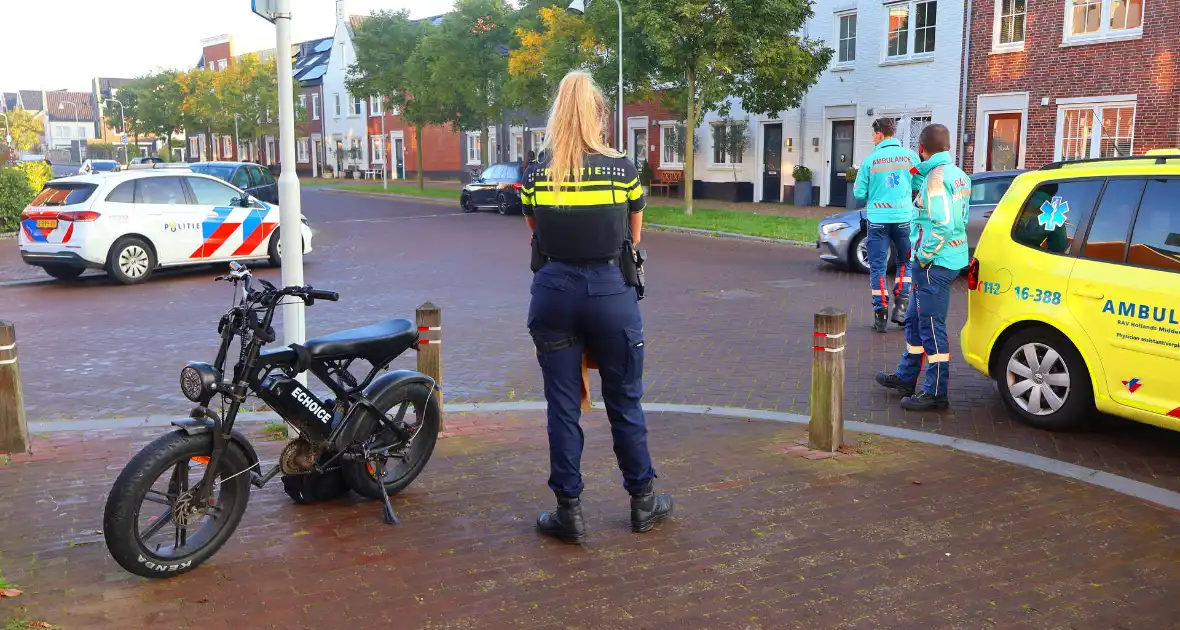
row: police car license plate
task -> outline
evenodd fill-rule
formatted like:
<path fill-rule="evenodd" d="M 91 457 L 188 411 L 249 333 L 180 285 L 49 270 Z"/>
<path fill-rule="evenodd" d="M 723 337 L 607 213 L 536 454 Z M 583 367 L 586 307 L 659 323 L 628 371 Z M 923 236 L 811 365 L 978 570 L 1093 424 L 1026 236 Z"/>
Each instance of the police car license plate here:
<path fill-rule="evenodd" d="M 36 222 L 36 227 L 40 229 L 57 229 L 58 225 L 58 219 L 38 219 Z"/>

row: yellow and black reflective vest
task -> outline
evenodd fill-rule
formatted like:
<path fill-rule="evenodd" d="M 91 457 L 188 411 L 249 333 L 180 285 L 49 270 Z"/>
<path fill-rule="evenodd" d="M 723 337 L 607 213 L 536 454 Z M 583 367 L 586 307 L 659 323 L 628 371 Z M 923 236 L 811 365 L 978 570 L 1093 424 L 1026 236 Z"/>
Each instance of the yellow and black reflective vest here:
<path fill-rule="evenodd" d="M 534 218 L 536 225 L 535 230 L 542 255 L 552 260 L 574 263 L 593 263 L 617 259 L 625 240 L 630 239 L 629 214 L 643 212 L 646 202 L 635 165 L 625 157 L 610 157 L 599 154 L 589 154 L 584 157 L 581 182 L 568 178 L 559 191 L 554 190 L 548 159 L 531 165 L 523 177 L 521 193 L 524 213 Z"/>

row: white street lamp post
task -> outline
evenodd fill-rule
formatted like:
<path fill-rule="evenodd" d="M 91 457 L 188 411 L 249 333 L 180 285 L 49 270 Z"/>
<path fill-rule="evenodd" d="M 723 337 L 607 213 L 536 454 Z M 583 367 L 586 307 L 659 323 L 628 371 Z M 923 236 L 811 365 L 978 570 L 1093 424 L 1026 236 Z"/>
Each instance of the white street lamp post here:
<path fill-rule="evenodd" d="M 64 101 L 59 104 L 59 110 L 64 112 L 65 105 L 69 105 L 74 108 L 75 118 L 74 122 L 78 122 L 80 118 L 79 110 L 77 104 L 69 101 Z M 69 136 L 72 137 L 72 131 Z M 85 134 L 82 135 L 85 136 Z"/>
<path fill-rule="evenodd" d="M 124 106 L 117 98 L 106 98 L 103 102 L 113 102 L 119 105 L 120 110 L 121 128 L 122 126 L 121 135 L 125 135 L 127 131 Z M 125 165 L 129 164 L 129 156 L 125 148 Z"/>
<path fill-rule="evenodd" d="M 618 121 L 616 127 L 616 149 L 622 152 L 624 147 L 622 138 L 624 122 L 623 102 L 623 14 L 620 0 L 615 0 L 618 13 L 618 83 L 617 87 L 618 95 Z M 567 8 L 568 12 L 578 15 L 583 15 L 591 0 L 573 0 Z"/>
<path fill-rule="evenodd" d="M 385 105 L 387 105 L 382 98 L 381 124 L 382 134 L 381 144 L 382 150 L 382 170 L 383 190 L 388 190 L 387 175 L 390 152 L 385 150 L 386 131 L 385 114 Z"/>
<path fill-rule="evenodd" d="M 296 167 L 294 99 L 291 54 L 291 0 L 254 0 L 254 10 L 265 18 L 274 22 L 276 28 L 277 70 L 279 121 L 279 153 L 281 170 L 278 182 L 280 198 L 280 242 L 282 265 L 282 282 L 284 286 L 304 286 L 300 191 Z M 300 300 L 290 300 L 283 307 L 284 344 L 301 343 L 305 342 L 305 304 Z M 302 374 L 298 377 L 305 382 L 306 376 Z"/>

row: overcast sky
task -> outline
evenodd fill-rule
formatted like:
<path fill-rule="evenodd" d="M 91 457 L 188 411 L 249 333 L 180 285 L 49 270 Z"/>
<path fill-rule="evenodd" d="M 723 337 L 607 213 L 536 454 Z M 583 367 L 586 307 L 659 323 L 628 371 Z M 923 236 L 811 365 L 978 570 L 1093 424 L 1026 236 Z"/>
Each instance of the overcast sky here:
<path fill-rule="evenodd" d="M 0 39 L 0 91 L 69 89 L 89 92 L 93 77 L 135 78 L 157 68 L 187 69 L 195 65 L 201 53 L 201 39 L 222 34 L 233 34 L 235 54 L 275 47 L 274 26 L 251 12 L 251 0 L 3 0 L 5 17 L 12 18 Z M 333 35 L 336 0 L 292 0 L 292 42 Z M 409 9 L 413 18 L 445 13 L 453 4 L 453 0 L 345 0 L 348 14 L 366 14 L 375 9 Z"/>

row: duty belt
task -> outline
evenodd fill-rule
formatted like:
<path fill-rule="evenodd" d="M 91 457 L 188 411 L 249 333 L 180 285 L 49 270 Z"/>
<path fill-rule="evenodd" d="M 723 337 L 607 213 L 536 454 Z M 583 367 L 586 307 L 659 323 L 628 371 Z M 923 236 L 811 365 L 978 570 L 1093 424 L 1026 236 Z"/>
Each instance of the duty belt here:
<path fill-rule="evenodd" d="M 619 257 L 596 259 L 567 259 L 551 257 L 547 256 L 545 260 L 575 266 L 588 267 L 615 266 L 619 265 Z"/>

